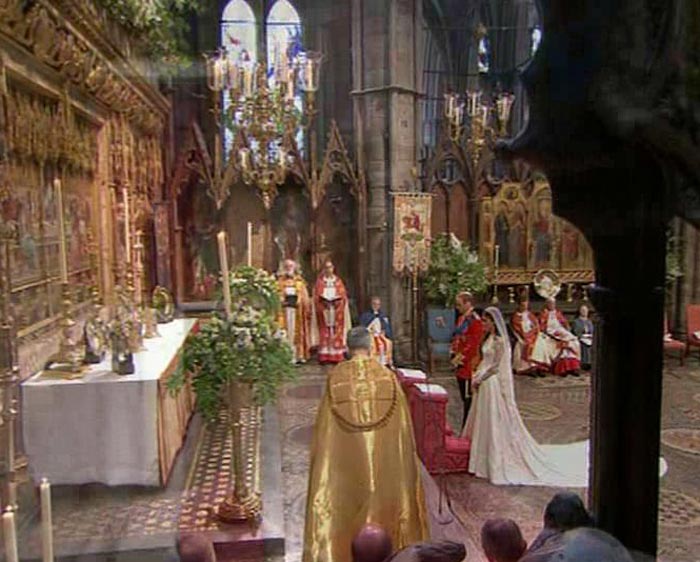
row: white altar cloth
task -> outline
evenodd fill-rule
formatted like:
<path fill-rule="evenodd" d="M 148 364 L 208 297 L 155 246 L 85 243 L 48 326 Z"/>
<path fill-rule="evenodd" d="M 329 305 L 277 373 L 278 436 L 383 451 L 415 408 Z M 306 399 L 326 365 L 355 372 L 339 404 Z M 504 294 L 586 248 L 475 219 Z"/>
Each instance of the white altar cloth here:
<path fill-rule="evenodd" d="M 66 380 L 43 378 L 41 372 L 26 381 L 22 386 L 24 440 L 34 481 L 47 477 L 52 484 L 80 484 L 96 482 L 112 485 L 142 485 L 157 486 L 162 483 L 159 459 L 159 380 L 175 359 L 196 321 L 192 319 L 178 319 L 170 323 L 158 325 L 160 337 L 144 340 L 145 351 L 134 353 L 135 374 L 122 376 L 111 372 L 111 356 L 100 364 L 92 365 L 82 379 Z"/>

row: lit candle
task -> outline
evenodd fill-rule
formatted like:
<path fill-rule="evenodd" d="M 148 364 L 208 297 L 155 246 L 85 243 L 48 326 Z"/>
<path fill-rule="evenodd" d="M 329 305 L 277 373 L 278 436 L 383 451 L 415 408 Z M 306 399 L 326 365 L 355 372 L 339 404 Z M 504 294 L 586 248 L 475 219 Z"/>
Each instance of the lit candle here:
<path fill-rule="evenodd" d="M 311 91 L 313 90 L 313 65 L 312 61 L 307 59 L 306 64 L 306 81 L 307 89 Z"/>
<path fill-rule="evenodd" d="M 46 478 L 43 478 L 40 485 L 41 507 L 42 531 L 42 558 L 43 562 L 54 562 L 52 527 L 51 487 L 50 484 Z"/>
<path fill-rule="evenodd" d="M 124 222 L 125 240 L 125 244 L 126 262 L 130 264 L 131 262 L 131 248 L 130 225 L 130 219 L 129 196 L 126 186 L 123 190 L 124 212 Z"/>
<path fill-rule="evenodd" d="M 295 70 L 291 67 L 287 69 L 287 95 L 286 97 L 287 101 L 292 101 L 294 97 L 295 89 Z"/>
<path fill-rule="evenodd" d="M 2 516 L 5 548 L 5 562 L 19 562 L 17 543 L 17 539 L 14 513 L 11 507 L 8 507 Z"/>
<path fill-rule="evenodd" d="M 249 267 L 252 266 L 252 222 L 248 222 L 247 225 L 247 264 Z"/>
<path fill-rule="evenodd" d="M 226 234 L 224 231 L 220 231 L 217 236 L 222 282 L 222 288 L 224 303 L 224 307 L 227 319 L 231 317 L 231 297 L 229 279 L 228 258 L 227 251 L 228 253 Z"/>
<path fill-rule="evenodd" d="M 499 258 L 500 250 L 499 245 L 495 245 L 494 252 L 495 253 L 494 258 L 494 267 L 496 270 L 499 266 Z"/>
<path fill-rule="evenodd" d="M 253 92 L 253 70 L 250 65 L 246 65 L 243 69 L 243 95 L 246 97 L 251 97 Z"/>
<path fill-rule="evenodd" d="M 59 248 L 60 274 L 62 283 L 68 283 L 67 262 L 66 237 L 64 215 L 62 192 L 62 185 L 60 179 L 56 178 L 54 181 L 54 187 L 56 191 L 59 225 Z"/>
<path fill-rule="evenodd" d="M 487 128 L 488 121 L 489 107 L 483 104 L 482 109 L 482 124 L 485 130 L 486 126 Z"/>

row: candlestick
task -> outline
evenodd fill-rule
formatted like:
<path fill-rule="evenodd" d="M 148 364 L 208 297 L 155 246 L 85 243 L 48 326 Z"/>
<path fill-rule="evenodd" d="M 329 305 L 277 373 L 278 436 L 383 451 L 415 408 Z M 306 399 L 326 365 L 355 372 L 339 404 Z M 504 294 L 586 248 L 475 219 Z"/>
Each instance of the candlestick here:
<path fill-rule="evenodd" d="M 126 260 L 127 264 L 131 264 L 131 250 L 130 227 L 130 218 L 129 199 L 128 190 L 125 186 L 123 189 L 124 213 L 125 246 Z"/>
<path fill-rule="evenodd" d="M 41 507 L 42 531 L 42 562 L 54 562 L 52 524 L 51 486 L 47 479 L 43 478 L 40 485 Z"/>
<path fill-rule="evenodd" d="M 482 124 L 484 129 L 486 129 L 488 122 L 488 118 L 489 110 L 488 106 L 484 105 L 483 107 L 482 105 Z"/>
<path fill-rule="evenodd" d="M 67 262 L 67 256 L 65 232 L 64 212 L 63 208 L 62 187 L 61 180 L 57 178 L 54 181 L 54 185 L 56 193 L 59 223 L 59 246 L 60 256 L 59 254 L 61 283 L 68 283 Z"/>
<path fill-rule="evenodd" d="M 220 231 L 217 236 L 218 246 L 222 280 L 222 289 L 224 302 L 224 306 L 227 319 L 231 317 L 231 297 L 229 281 L 229 274 L 227 252 L 228 251 L 226 238 L 226 234 L 224 231 Z"/>
<path fill-rule="evenodd" d="M 248 221 L 247 226 L 247 264 L 249 267 L 252 266 L 252 223 Z"/>
<path fill-rule="evenodd" d="M 494 267 L 496 270 L 499 266 L 499 259 L 500 249 L 499 245 L 495 245 L 494 252 L 495 253 L 494 258 Z"/>
<path fill-rule="evenodd" d="M 307 89 L 312 90 L 313 90 L 313 64 L 311 60 L 307 60 L 306 69 L 306 83 Z"/>
<path fill-rule="evenodd" d="M 19 562 L 15 521 L 14 513 L 11 507 L 8 507 L 2 516 L 3 522 L 4 539 L 5 547 L 5 558 L 6 562 Z"/>

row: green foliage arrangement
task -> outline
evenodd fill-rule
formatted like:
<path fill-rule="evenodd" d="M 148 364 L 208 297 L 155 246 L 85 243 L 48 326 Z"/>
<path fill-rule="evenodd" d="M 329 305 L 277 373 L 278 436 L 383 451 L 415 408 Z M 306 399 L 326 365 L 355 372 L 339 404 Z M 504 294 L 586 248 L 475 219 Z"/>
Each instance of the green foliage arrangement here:
<path fill-rule="evenodd" d="M 265 272 L 251 268 L 242 268 L 231 274 L 231 280 L 233 307 L 231 319 L 227 320 L 217 313 L 201 325 L 199 331 L 189 336 L 184 347 L 180 369 L 170 378 L 168 384 L 171 391 L 179 391 L 190 379 L 196 393 L 198 410 L 210 421 L 216 420 L 222 402 L 224 385 L 228 381 L 234 380 L 253 384 L 255 401 L 262 405 L 274 400 L 281 385 L 294 379 L 293 352 L 276 320 L 279 307 L 279 296 L 271 297 L 274 278 Z"/>
<path fill-rule="evenodd" d="M 109 16 L 118 22 L 129 32 L 140 39 L 145 48 L 147 54 L 152 58 L 168 64 L 177 64 L 184 61 L 189 50 L 186 38 L 186 34 L 189 28 L 188 18 L 193 13 L 199 10 L 202 0 L 96 0 L 98 4 L 106 10 Z"/>
<path fill-rule="evenodd" d="M 443 305 L 449 307 L 453 305 L 456 295 L 462 291 L 469 291 L 475 294 L 483 292 L 487 287 L 487 282 L 485 269 L 476 252 L 472 251 L 452 234 L 442 234 L 432 241 L 430 265 L 424 283 L 425 293 L 429 303 Z"/>

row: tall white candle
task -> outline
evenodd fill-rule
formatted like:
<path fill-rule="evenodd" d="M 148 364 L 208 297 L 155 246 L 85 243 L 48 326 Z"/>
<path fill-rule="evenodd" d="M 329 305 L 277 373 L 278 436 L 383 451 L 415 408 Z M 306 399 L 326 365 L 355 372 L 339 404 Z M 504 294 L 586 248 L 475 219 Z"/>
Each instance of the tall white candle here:
<path fill-rule="evenodd" d="M 247 225 L 247 264 L 249 267 L 252 266 L 252 222 L 248 222 Z"/>
<path fill-rule="evenodd" d="M 217 236 L 222 282 L 222 290 L 224 302 L 224 307 L 227 319 L 231 317 L 231 297 L 229 280 L 229 276 L 226 233 L 224 231 L 220 231 Z"/>
<path fill-rule="evenodd" d="M 67 262 L 66 237 L 64 217 L 64 213 L 62 193 L 62 185 L 60 179 L 56 178 L 54 181 L 54 185 L 56 192 L 58 217 L 59 221 L 59 254 L 61 283 L 68 283 Z"/>
<path fill-rule="evenodd" d="M 52 522 L 51 487 L 47 479 L 42 479 L 40 486 L 42 531 L 42 562 L 54 562 Z"/>
<path fill-rule="evenodd" d="M 499 261 L 500 249 L 499 245 L 495 245 L 494 252 L 494 268 L 498 269 L 499 265 Z"/>
<path fill-rule="evenodd" d="M 3 522 L 3 529 L 5 548 L 5 562 L 19 562 L 15 521 L 15 516 L 12 508 L 8 507 L 2 516 Z"/>
<path fill-rule="evenodd" d="M 131 264 L 131 248 L 130 225 L 130 219 L 129 196 L 126 186 L 123 190 L 124 212 L 125 245 L 126 259 L 127 263 Z"/>

